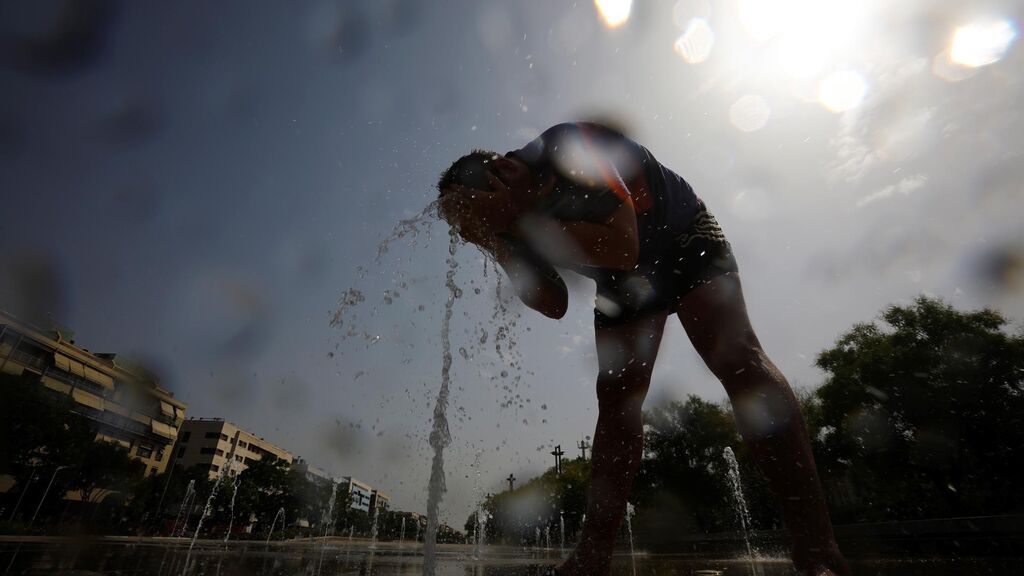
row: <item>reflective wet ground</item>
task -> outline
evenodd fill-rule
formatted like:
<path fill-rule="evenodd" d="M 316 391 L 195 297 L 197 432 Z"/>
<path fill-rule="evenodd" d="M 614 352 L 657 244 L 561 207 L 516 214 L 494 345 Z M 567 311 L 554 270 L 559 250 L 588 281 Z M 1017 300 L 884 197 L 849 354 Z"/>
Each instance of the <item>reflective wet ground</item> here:
<path fill-rule="evenodd" d="M 350 544 L 341 539 L 328 542 L 251 543 L 202 541 L 189 553 L 187 541 L 118 542 L 98 541 L 41 541 L 0 544 L 0 569 L 3 575 L 44 574 L 171 576 L 201 575 L 220 576 L 251 575 L 261 576 L 380 575 L 417 575 L 422 573 L 423 558 L 417 545 L 380 544 L 372 550 L 365 544 Z M 778 576 L 794 574 L 788 562 L 780 559 L 752 562 L 741 559 L 715 559 L 676 555 L 638 555 L 634 558 L 616 554 L 613 573 L 617 576 L 713 576 Z M 487 547 L 478 559 L 470 546 L 441 546 L 435 573 L 439 576 L 539 576 L 545 568 L 558 562 L 560 551 L 540 551 L 501 547 Z M 961 576 L 1016 574 L 1021 563 L 1019 559 L 993 558 L 930 559 L 886 558 L 857 560 L 850 563 L 857 576 Z"/>

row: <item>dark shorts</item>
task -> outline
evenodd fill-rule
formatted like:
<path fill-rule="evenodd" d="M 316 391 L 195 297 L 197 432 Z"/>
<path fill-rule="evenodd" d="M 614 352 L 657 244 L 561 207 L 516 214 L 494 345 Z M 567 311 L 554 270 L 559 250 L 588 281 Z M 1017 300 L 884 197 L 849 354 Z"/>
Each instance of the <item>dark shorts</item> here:
<path fill-rule="evenodd" d="M 680 299 L 692 290 L 718 276 L 731 272 L 738 272 L 738 267 L 730 246 L 715 218 L 701 203 L 699 212 L 687 232 L 679 236 L 650 264 L 642 265 L 633 271 L 602 271 L 594 276 L 597 283 L 597 293 L 595 305 L 595 326 L 599 328 L 624 324 L 640 316 L 657 313 L 671 314 L 676 311 Z"/>

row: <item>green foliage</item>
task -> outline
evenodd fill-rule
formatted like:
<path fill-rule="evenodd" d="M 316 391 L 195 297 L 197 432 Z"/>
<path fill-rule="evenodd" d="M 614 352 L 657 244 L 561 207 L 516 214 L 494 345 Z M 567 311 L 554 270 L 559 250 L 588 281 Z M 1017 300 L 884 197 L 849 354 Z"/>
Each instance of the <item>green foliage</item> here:
<path fill-rule="evenodd" d="M 93 442 L 94 434 L 85 419 L 72 412 L 74 403 L 69 396 L 56 393 L 40 385 L 38 380 L 26 376 L 18 377 L 7 374 L 0 374 L 0 419 L 4 424 L 0 429 L 0 473 L 13 475 L 19 482 L 26 481 L 36 469 L 47 468 L 52 469 L 60 465 L 70 465 L 80 460 L 83 450 Z"/>
<path fill-rule="evenodd" d="M 959 312 L 937 299 L 918 297 L 911 306 L 891 306 L 881 314 L 881 322 L 856 325 L 818 356 L 817 365 L 829 375 L 817 394 L 821 405 L 809 421 L 815 433 L 817 460 L 832 500 L 834 516 L 841 521 L 890 520 L 1017 512 L 1024 508 L 1024 497 L 1017 486 L 1016 466 L 1024 454 L 1024 338 L 1006 333 L 1006 319 L 990 310 Z"/>

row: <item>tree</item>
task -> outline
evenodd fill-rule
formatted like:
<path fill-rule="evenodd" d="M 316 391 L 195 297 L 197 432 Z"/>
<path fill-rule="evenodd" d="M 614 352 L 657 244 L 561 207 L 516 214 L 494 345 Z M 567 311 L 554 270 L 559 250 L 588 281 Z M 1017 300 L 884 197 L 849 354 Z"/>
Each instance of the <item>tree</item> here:
<path fill-rule="evenodd" d="M 78 459 L 83 450 L 93 442 L 94 434 L 84 418 L 73 412 L 75 404 L 69 396 L 51 391 L 40 384 L 37 378 L 0 374 L 0 419 L 4 424 L 0 429 L 0 474 L 12 474 L 20 483 L 27 480 L 33 471 L 52 470 L 58 466 L 71 464 Z"/>
<path fill-rule="evenodd" d="M 755 528 L 771 528 L 779 525 L 779 517 L 772 497 L 762 476 L 751 458 L 736 429 L 731 410 L 726 406 L 705 401 L 695 396 L 690 396 L 683 402 L 673 402 L 645 411 L 645 457 L 639 472 L 633 496 L 638 508 L 633 530 L 645 533 L 646 541 L 654 545 L 671 545 L 670 539 L 681 531 L 710 533 L 737 530 L 735 502 L 728 485 L 728 470 L 724 455 L 725 448 L 732 447 L 740 466 L 740 474 L 745 497 Z"/>
<path fill-rule="evenodd" d="M 83 502 L 96 503 L 100 495 L 129 490 L 142 479 L 146 466 L 140 461 L 130 458 L 126 449 L 118 445 L 103 441 L 93 441 L 88 444 L 68 471 L 66 488 L 78 492 Z"/>
<path fill-rule="evenodd" d="M 1024 508 L 1024 495 L 1019 489 L 1016 467 L 1024 454 L 1024 338 L 1006 333 L 1006 319 L 993 310 L 961 312 L 934 298 L 919 297 L 910 306 L 892 306 L 883 311 L 879 322 L 858 324 L 838 339 L 835 345 L 819 354 L 816 364 L 828 374 L 824 385 L 816 392 L 821 406 L 812 412 L 811 427 L 819 431 L 816 435 L 818 464 L 832 500 L 834 517 L 840 521 L 900 520 L 943 516 L 1017 512 Z"/>

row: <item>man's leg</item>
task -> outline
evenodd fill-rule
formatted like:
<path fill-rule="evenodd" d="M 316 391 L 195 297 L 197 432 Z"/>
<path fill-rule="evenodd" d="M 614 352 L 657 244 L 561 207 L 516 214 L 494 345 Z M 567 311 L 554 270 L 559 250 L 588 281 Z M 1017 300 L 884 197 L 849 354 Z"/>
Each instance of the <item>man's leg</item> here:
<path fill-rule="evenodd" d="M 825 500 L 818 476 L 805 423 L 797 400 L 785 378 L 764 352 L 749 322 L 738 273 L 730 273 L 713 278 L 709 283 L 692 290 L 680 300 L 678 315 L 693 345 L 711 370 L 723 384 L 731 400 L 738 429 L 780 502 L 785 521 L 792 538 L 794 563 L 806 574 L 830 574 L 823 570 L 814 571 L 817 564 L 825 564 L 837 574 L 848 574 L 848 569 L 836 545 Z"/>
<path fill-rule="evenodd" d="M 597 383 L 599 414 L 593 444 L 591 478 L 585 522 L 578 547 L 559 569 L 558 574 L 601 576 L 609 573 L 612 547 L 625 513 L 627 500 L 641 461 L 643 445 L 642 408 L 663 333 L 666 315 L 658 314 L 637 319 L 620 326 L 595 328 L 599 372 Z"/>

